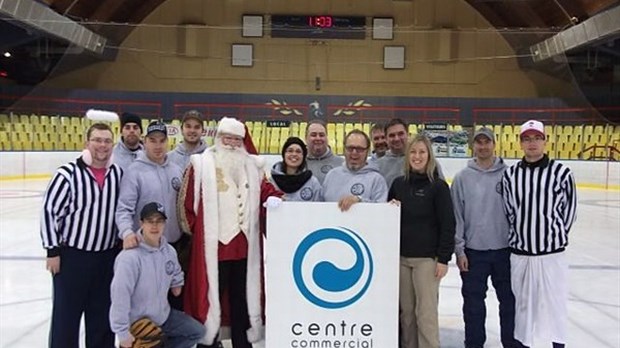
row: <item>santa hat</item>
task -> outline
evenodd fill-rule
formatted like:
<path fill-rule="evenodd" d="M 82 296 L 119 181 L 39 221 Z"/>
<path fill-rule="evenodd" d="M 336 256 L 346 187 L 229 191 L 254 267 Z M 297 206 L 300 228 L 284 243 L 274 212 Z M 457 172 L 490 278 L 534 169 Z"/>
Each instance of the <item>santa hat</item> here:
<path fill-rule="evenodd" d="M 217 133 L 218 136 L 223 133 L 238 136 L 243 138 L 244 146 L 246 150 L 249 154 L 258 155 L 258 151 L 254 145 L 249 131 L 246 125 L 234 118 L 224 117 L 218 122 Z"/>

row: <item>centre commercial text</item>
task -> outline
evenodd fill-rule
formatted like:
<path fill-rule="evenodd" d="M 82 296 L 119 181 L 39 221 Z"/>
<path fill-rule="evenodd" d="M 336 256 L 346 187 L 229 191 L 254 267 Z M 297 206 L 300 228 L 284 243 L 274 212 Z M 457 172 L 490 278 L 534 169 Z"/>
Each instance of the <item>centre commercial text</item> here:
<path fill-rule="evenodd" d="M 298 337 L 290 341 L 290 348 L 373 348 L 373 342 L 372 335 L 373 329 L 372 325 L 368 323 L 360 324 L 357 323 L 349 324 L 343 319 L 340 324 L 334 323 L 321 324 L 317 323 L 310 323 L 306 325 L 297 322 L 291 325 L 291 333 Z M 316 336 L 324 336 L 321 338 Z"/>

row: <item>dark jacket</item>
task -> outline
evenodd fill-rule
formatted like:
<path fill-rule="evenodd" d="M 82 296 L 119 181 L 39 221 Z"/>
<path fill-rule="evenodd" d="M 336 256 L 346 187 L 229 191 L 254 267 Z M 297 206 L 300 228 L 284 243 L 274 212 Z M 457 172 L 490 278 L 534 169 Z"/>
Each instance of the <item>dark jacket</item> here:
<path fill-rule="evenodd" d="M 422 257 L 437 258 L 438 262 L 446 264 L 450 261 L 454 248 L 455 220 L 449 187 L 445 181 L 436 177 L 432 183 L 426 175 L 411 172 L 408 181 L 403 175 L 395 179 L 388 194 L 388 200 L 395 199 L 401 201 L 401 218 L 400 255 L 404 257 Z"/>

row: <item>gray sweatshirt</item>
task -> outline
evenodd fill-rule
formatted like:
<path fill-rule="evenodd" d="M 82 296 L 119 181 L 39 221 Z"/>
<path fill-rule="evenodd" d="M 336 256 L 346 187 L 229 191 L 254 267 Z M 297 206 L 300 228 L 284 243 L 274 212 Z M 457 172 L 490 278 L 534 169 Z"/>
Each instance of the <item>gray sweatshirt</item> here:
<path fill-rule="evenodd" d="M 184 143 L 177 144 L 177 146 L 167 154 L 168 160 L 172 162 L 177 164 L 182 170 L 186 170 L 188 163 L 189 165 L 190 156 L 194 154 L 200 154 L 204 152 L 207 148 L 207 144 L 201 140 L 198 146 L 191 151 L 187 150 Z"/>
<path fill-rule="evenodd" d="M 287 201 L 299 201 L 303 202 L 310 201 L 322 201 L 322 187 L 317 178 L 313 174 L 297 191 L 290 193 L 285 192 L 283 198 Z M 270 181 L 277 189 L 282 190 L 277 184 L 273 178 L 274 174 L 277 175 L 283 175 L 281 168 L 282 162 L 277 162 L 272 168 Z M 289 175 L 289 177 L 295 177 L 298 175 Z"/>
<path fill-rule="evenodd" d="M 378 166 L 380 172 L 385 179 L 387 186 L 390 187 L 396 178 L 404 175 L 404 165 L 405 155 L 398 155 L 394 154 L 390 151 L 387 151 L 385 155 L 373 162 Z M 436 161 L 437 165 L 437 171 L 440 178 L 445 181 L 444 175 L 440 165 L 438 161 Z"/>
<path fill-rule="evenodd" d="M 184 275 L 177 258 L 176 250 L 162 237 L 158 249 L 141 242 L 138 247 L 121 251 L 115 260 L 114 275 L 110 288 L 111 304 L 109 316 L 111 329 L 121 341 L 129 337 L 129 329 L 132 323 L 144 317 L 151 319 L 154 323 L 160 326 L 167 320 L 170 312 L 170 306 L 167 299 L 169 288 L 184 286 Z"/>
<path fill-rule="evenodd" d="M 327 152 L 323 155 L 319 157 L 314 157 L 310 154 L 307 155 L 307 165 L 308 169 L 312 171 L 313 175 L 317 178 L 320 183 L 324 183 L 323 182 L 327 173 L 334 168 L 340 167 L 345 160 L 341 157 L 333 154 L 330 148 L 327 148 Z"/>
<path fill-rule="evenodd" d="M 177 215 L 177 197 L 182 181 L 182 170 L 176 163 L 171 163 L 168 159 L 161 165 L 149 160 L 145 153 L 141 153 L 123 177 L 119 199 L 115 216 L 120 238 L 126 237 L 129 233 L 137 231 L 140 225 L 139 213 L 146 204 L 152 202 L 157 202 L 163 205 L 167 215 L 166 225 L 164 233 L 168 241 L 175 243 L 181 236 Z"/>
<path fill-rule="evenodd" d="M 117 143 L 113 149 L 113 159 L 114 163 L 120 166 L 126 174 L 130 165 L 134 162 L 138 155 L 138 154 L 143 152 L 143 145 L 139 143 L 139 149 L 133 151 L 127 148 L 125 144 L 121 140 Z"/>
<path fill-rule="evenodd" d="M 359 196 L 363 202 L 377 202 L 382 203 L 387 201 L 388 189 L 385 181 L 374 164 L 370 163 L 356 171 L 352 171 L 346 167 L 346 163 L 334 169 L 328 173 L 323 184 L 323 196 L 325 202 L 337 202 L 342 198 L 349 195 Z"/>
<path fill-rule="evenodd" d="M 485 170 L 479 167 L 475 159 L 469 160 L 466 168 L 457 173 L 451 185 L 451 193 L 454 206 L 454 212 L 456 220 L 455 251 L 457 256 L 464 256 L 464 249 L 467 248 L 481 251 L 508 248 L 509 225 L 503 209 L 502 190 L 502 176 L 507 166 L 501 158 L 496 158 L 491 168 Z"/>

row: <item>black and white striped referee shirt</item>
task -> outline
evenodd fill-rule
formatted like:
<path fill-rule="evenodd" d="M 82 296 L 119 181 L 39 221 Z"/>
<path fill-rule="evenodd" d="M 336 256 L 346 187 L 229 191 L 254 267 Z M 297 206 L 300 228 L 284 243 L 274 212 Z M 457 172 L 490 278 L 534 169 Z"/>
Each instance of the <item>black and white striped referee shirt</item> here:
<path fill-rule="evenodd" d="M 543 159 L 535 163 L 527 163 L 522 160 L 508 168 L 503 175 L 503 196 L 504 206 L 510 225 L 509 245 L 515 253 L 529 255 L 540 255 L 563 251 L 568 244 L 568 233 L 576 217 L 576 191 L 574 178 L 569 168 L 562 164 L 550 159 L 545 155 Z"/>
<path fill-rule="evenodd" d="M 41 218 L 41 236 L 44 248 L 48 249 L 48 257 L 58 256 L 60 246 L 67 246 L 86 251 L 102 251 L 110 249 L 114 246 L 117 239 L 117 230 L 114 218 L 119 194 L 122 171 L 118 165 L 114 164 L 107 169 L 103 186 L 101 190 L 97 182 L 80 156 L 76 161 L 65 164 L 58 169 L 49 184 L 45 193 Z"/>

